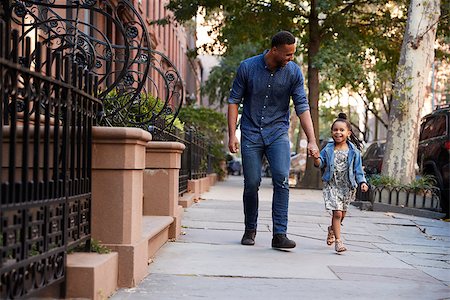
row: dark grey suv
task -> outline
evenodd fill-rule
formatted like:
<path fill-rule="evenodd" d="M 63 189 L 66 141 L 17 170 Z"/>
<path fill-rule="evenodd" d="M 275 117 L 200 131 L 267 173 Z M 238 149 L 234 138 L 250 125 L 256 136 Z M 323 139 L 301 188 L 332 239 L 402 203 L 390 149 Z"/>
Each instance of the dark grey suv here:
<path fill-rule="evenodd" d="M 450 166 L 449 162 L 450 150 L 450 105 L 448 104 L 443 106 L 438 106 L 436 110 L 422 118 L 418 150 L 418 157 L 417 162 L 421 170 L 422 174 L 432 175 L 436 178 L 437 184 L 441 191 L 441 204 L 442 212 L 445 212 L 448 219 L 449 215 L 449 204 Z"/>

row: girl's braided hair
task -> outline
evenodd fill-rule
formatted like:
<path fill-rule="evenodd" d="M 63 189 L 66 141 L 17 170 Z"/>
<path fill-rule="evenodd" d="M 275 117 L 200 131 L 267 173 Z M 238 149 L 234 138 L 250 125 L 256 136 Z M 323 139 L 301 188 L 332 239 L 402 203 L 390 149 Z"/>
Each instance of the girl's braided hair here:
<path fill-rule="evenodd" d="M 339 113 L 338 117 L 333 123 L 331 127 L 331 129 L 332 129 L 335 123 L 339 121 L 340 122 L 344 122 L 347 126 L 349 131 L 350 130 L 351 132 L 351 136 L 350 134 L 349 140 L 361 151 L 363 147 L 363 145 L 362 143 L 357 137 L 354 133 L 352 129 L 352 126 L 348 119 L 346 114 L 341 112 L 342 113 Z"/>

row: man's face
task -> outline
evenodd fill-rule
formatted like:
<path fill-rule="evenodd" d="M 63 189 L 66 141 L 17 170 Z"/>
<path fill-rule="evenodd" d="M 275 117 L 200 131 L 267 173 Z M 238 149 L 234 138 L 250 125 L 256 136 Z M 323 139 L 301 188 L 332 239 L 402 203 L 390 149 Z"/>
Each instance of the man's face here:
<path fill-rule="evenodd" d="M 296 45 L 294 44 L 289 45 L 285 44 L 283 45 L 277 46 L 272 48 L 272 49 L 277 67 L 284 67 L 289 61 L 293 60 L 296 49 Z"/>

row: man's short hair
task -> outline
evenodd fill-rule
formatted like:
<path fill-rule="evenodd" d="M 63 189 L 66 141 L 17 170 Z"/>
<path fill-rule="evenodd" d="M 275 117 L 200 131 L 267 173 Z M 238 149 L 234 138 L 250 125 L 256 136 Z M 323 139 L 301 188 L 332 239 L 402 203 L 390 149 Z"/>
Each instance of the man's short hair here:
<path fill-rule="evenodd" d="M 291 45 L 295 43 L 295 38 L 292 33 L 291 33 L 287 31 L 281 31 L 277 33 L 272 37 L 272 47 L 276 47 L 282 45 Z"/>

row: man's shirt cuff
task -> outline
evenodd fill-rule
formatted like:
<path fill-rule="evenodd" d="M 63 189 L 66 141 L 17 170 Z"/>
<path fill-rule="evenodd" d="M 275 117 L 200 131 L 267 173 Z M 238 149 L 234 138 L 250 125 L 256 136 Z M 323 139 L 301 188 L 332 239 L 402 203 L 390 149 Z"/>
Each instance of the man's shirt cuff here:
<path fill-rule="evenodd" d="M 228 104 L 239 104 L 241 103 L 241 99 L 232 98 L 228 98 Z"/>
<path fill-rule="evenodd" d="M 307 103 L 303 103 L 305 104 L 300 104 L 295 106 L 295 110 L 298 117 L 299 116 L 304 112 L 308 110 L 310 110 L 309 104 Z"/>

